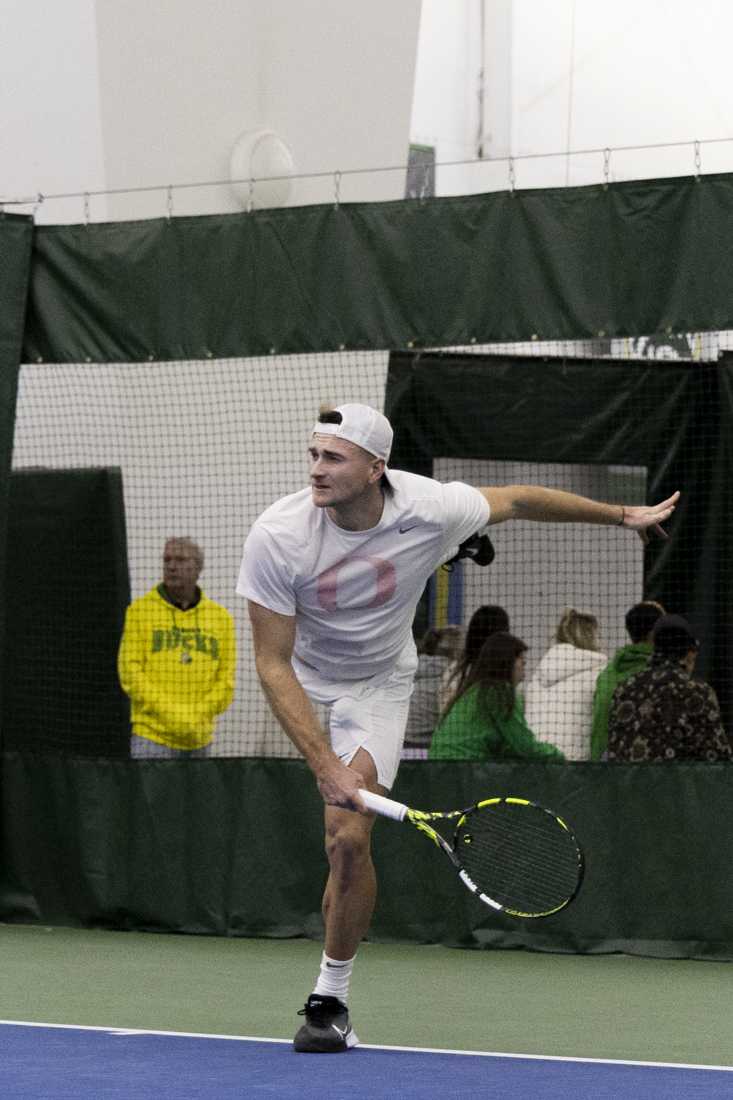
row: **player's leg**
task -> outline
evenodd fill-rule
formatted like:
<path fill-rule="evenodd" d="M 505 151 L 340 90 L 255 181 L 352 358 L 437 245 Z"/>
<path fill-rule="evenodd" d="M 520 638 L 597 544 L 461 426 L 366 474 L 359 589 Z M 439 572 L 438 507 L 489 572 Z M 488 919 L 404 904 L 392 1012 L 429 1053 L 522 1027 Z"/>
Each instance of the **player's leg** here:
<path fill-rule="evenodd" d="M 357 948 L 369 926 L 376 898 L 376 878 L 371 857 L 370 840 L 374 819 L 332 806 L 325 806 L 325 836 L 329 875 L 323 897 L 323 912 L 325 939 L 320 970 L 316 985 L 303 1010 L 306 1020 L 295 1036 L 295 1049 L 302 1052 L 341 1052 L 356 1044 L 358 1040 L 351 1026 L 347 1005 L 352 971 Z M 368 752 L 360 748 L 350 764 L 363 778 L 366 786 L 373 790 L 384 791 L 376 782 L 376 767 Z"/>
<path fill-rule="evenodd" d="M 323 901 L 325 942 L 317 984 L 303 1011 L 307 1020 L 294 1039 L 296 1050 L 342 1051 L 357 1042 L 348 1017 L 348 994 L 354 960 L 359 943 L 368 930 L 376 897 L 375 873 L 371 857 L 371 835 L 374 818 L 327 806 L 325 810 L 325 836 L 329 867 L 329 875 Z M 385 794 L 393 783 L 398 767 L 408 713 L 414 663 L 408 660 L 404 668 L 397 668 L 390 680 L 377 688 L 353 686 L 350 695 L 336 699 L 330 707 L 329 726 L 332 747 L 341 760 L 360 774 L 367 788 Z"/>
<path fill-rule="evenodd" d="M 367 817 L 331 806 L 325 806 L 325 841 L 329 867 L 329 875 L 323 899 L 323 911 L 326 955 L 337 960 L 352 959 L 369 926 L 376 898 L 376 878 L 371 855 L 371 833 L 374 822 L 374 816 Z M 375 764 L 369 753 L 363 747 L 357 753 L 349 765 L 363 777 L 367 789 L 385 793 L 384 789 L 378 785 Z"/>

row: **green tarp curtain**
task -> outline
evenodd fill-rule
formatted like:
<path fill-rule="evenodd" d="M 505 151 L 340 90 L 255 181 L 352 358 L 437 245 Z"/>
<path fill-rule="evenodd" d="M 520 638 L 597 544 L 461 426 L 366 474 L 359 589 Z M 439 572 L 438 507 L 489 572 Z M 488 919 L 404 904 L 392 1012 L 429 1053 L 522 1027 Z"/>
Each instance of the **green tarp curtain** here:
<path fill-rule="evenodd" d="M 2 748 L 34 752 L 65 751 L 90 756 L 130 756 L 129 700 L 120 687 L 117 669 L 117 653 L 130 593 L 122 477 L 120 468 L 86 469 L 22 469 L 11 472 L 6 563 L 6 642 L 0 680 L 3 701 Z"/>
<path fill-rule="evenodd" d="M 319 936 L 320 900 L 326 874 L 319 795 L 307 768 L 300 761 L 250 760 L 147 761 L 93 761 L 9 754 L 4 759 L 2 917 L 6 920 L 228 935 Z M 548 765 L 404 763 L 394 794 L 413 806 L 452 808 L 488 795 L 532 796 L 556 809 L 574 826 L 586 854 L 587 870 L 581 894 L 565 911 L 541 921 L 518 921 L 490 911 L 465 890 L 443 855 L 410 827 L 380 820 L 375 827 L 375 858 L 380 887 L 370 938 L 575 952 L 624 951 L 662 956 L 733 958 L 733 879 L 728 871 L 733 838 L 729 774 L 725 765 Z"/>
<path fill-rule="evenodd" d="M 731 448 L 733 444 L 733 357 L 727 355 L 717 364 L 524 359 L 427 353 L 395 353 L 390 360 L 385 406 L 396 431 L 392 465 L 430 475 L 434 457 L 646 466 L 649 502 L 660 502 L 677 489 L 683 492 L 666 541 L 651 539 L 645 553 L 645 594 L 689 617 L 703 641 L 699 672 L 715 686 L 728 729 L 733 726 L 731 671 L 733 667 L 733 514 L 730 507 Z"/>
<path fill-rule="evenodd" d="M 6 550 L 10 473 L 19 370 L 24 331 L 33 239 L 33 223 L 30 218 L 7 215 L 0 212 L 0 640 L 4 634 L 5 609 L 7 600 L 6 583 Z"/>
<path fill-rule="evenodd" d="M 733 253 L 724 245 L 733 233 L 733 175 L 723 174 L 686 178 L 383 203 L 321 206 L 109 224 L 38 227 L 35 233 L 30 307 L 23 353 L 26 361 L 120 361 L 156 359 L 199 359 L 331 350 L 468 344 L 472 342 L 568 339 L 733 329 Z"/>

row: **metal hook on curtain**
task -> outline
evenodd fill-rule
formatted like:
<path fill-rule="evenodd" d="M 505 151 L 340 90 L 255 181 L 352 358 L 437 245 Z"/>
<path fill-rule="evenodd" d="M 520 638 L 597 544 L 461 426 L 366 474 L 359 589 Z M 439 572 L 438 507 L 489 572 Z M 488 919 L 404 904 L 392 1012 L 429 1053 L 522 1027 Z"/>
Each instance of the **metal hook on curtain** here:
<path fill-rule="evenodd" d="M 340 202 L 340 187 L 342 175 L 342 172 L 337 170 L 334 174 L 334 208 L 338 209 Z"/>
<path fill-rule="evenodd" d="M 166 201 L 167 220 L 170 222 L 173 215 L 173 185 L 169 184 L 167 188 Z"/>
<path fill-rule="evenodd" d="M 516 177 L 514 159 L 511 155 L 508 159 L 508 166 L 509 188 L 512 195 L 515 193 Z"/>
<path fill-rule="evenodd" d="M 603 163 L 604 189 L 608 189 L 610 178 L 610 167 L 611 149 L 607 146 L 603 152 Z"/>
<path fill-rule="evenodd" d="M 700 142 L 696 140 L 694 143 L 694 155 L 695 177 L 695 181 L 699 183 L 701 166 Z"/>
<path fill-rule="evenodd" d="M 89 192 L 83 192 L 83 214 L 85 227 L 88 228 L 90 223 L 90 196 Z"/>
<path fill-rule="evenodd" d="M 426 163 L 422 165 L 422 182 L 419 193 L 419 201 L 424 202 L 427 197 L 431 194 L 430 179 L 430 174 L 431 164 Z"/>

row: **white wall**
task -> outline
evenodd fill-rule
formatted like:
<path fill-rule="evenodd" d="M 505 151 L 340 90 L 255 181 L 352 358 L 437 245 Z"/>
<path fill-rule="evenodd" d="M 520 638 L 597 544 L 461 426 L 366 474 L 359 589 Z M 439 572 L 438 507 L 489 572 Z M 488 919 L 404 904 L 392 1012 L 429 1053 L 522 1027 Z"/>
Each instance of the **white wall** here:
<path fill-rule="evenodd" d="M 686 148 L 612 152 L 609 167 L 610 180 L 694 173 L 694 140 L 732 138 L 721 144 L 701 147 L 702 172 L 733 170 L 733 89 L 728 74 L 728 51 L 733 25 L 733 11 L 724 0 L 700 0 L 693 6 L 683 0 L 659 3 L 619 0 L 610 8 L 593 0 L 485 0 L 486 105 L 486 157 L 558 153 L 541 159 L 515 161 L 517 187 L 576 185 L 604 181 L 603 155 L 566 157 L 566 151 L 683 142 Z M 436 144 L 438 161 L 476 158 L 477 100 L 481 0 L 460 0 L 450 7 L 441 0 L 423 0 L 412 131 L 413 139 Z M 438 170 L 438 194 L 461 193 L 507 188 L 509 167 L 503 163 Z M 510 142 L 505 147 L 508 116 Z"/>
<path fill-rule="evenodd" d="M 272 0 L 261 8 L 261 46 L 267 62 L 261 73 L 261 119 L 281 133 L 292 147 L 300 171 L 308 173 L 400 166 L 399 171 L 341 177 L 340 196 L 346 202 L 404 197 L 405 183 L 417 51 L 420 0 L 373 0 L 368 4 L 346 0 Z M 332 178 L 325 181 L 299 182 L 297 202 L 331 201 L 335 192 Z"/>
<path fill-rule="evenodd" d="M 228 155 L 234 138 L 257 113 L 258 83 L 258 40 L 252 13 L 255 3 L 220 0 L 205 5 L 194 0 L 159 0 L 154 5 L 141 0 L 96 0 L 100 78 L 100 105 L 107 186 L 114 189 L 228 178 Z M 154 194 L 116 197 L 109 202 L 113 218 L 165 215 L 166 191 Z M 209 195 L 197 191 L 174 196 L 174 213 L 206 211 L 213 201 L 218 209 L 234 208 L 226 189 Z"/>
<path fill-rule="evenodd" d="M 91 199 L 91 220 L 163 216 L 167 211 L 166 185 L 228 179 L 231 148 L 241 131 L 274 128 L 290 147 L 299 171 L 328 173 L 407 163 L 420 0 L 375 0 L 369 5 L 331 0 L 214 0 L 68 0 L 62 5 L 23 5 L 17 0 L 7 0 L 2 22 L 13 31 L 0 37 L 0 76 L 4 114 L 0 130 L 0 197 L 162 186 L 161 191 Z M 405 172 L 343 176 L 339 195 L 343 201 L 395 198 L 404 195 Z M 242 209 L 227 187 L 173 190 L 173 214 L 202 213 Z M 47 202 L 38 213 L 39 221 L 80 221 L 85 217 L 82 198 L 66 202 Z M 333 174 L 326 180 L 302 183 L 291 198 L 293 203 L 329 201 L 335 196 Z"/>
<path fill-rule="evenodd" d="M 42 6 L 3 0 L 0 42 L 0 198 L 227 178 L 231 144 L 243 129 L 270 125 L 289 142 L 301 172 L 330 172 L 404 164 L 408 139 L 437 145 L 439 160 L 474 158 L 477 151 L 481 0 L 375 0 L 369 5 L 337 0 L 157 0 L 72 0 Z M 558 156 L 515 162 L 519 187 L 589 183 L 603 180 L 603 155 L 566 158 L 567 148 L 611 148 L 610 179 L 692 173 L 695 140 L 729 137 L 733 103 L 727 56 L 733 12 L 725 0 L 618 2 L 611 9 L 595 0 L 485 0 L 485 55 L 484 154 L 490 157 L 550 153 Z M 438 192 L 455 193 L 506 188 L 507 163 L 484 163 L 478 167 L 439 170 Z M 403 171 L 342 177 L 343 200 L 397 197 L 403 193 Z M 165 193 L 91 202 L 91 218 L 156 216 L 167 212 Z M 236 209 L 236 202 L 226 189 L 174 192 L 174 213 Z M 733 169 L 733 141 L 701 147 L 703 172 Z M 41 206 L 39 221 L 70 221 L 84 218 L 82 198 Z M 300 184 L 293 202 L 331 201 L 333 179 Z M 620 152 L 619 146 L 687 141 L 686 148 Z"/>
<path fill-rule="evenodd" d="M 21 0 L 4 0 L 0 8 L 1 25 L 0 44 L 0 198 L 25 198 L 39 194 L 74 192 L 104 188 L 105 178 L 101 139 L 94 0 L 66 0 L 61 4 L 36 4 Z M 38 220 L 77 221 L 83 218 L 83 202 L 77 199 L 40 206 Z M 27 213 L 33 208 L 27 205 L 18 212 Z"/>

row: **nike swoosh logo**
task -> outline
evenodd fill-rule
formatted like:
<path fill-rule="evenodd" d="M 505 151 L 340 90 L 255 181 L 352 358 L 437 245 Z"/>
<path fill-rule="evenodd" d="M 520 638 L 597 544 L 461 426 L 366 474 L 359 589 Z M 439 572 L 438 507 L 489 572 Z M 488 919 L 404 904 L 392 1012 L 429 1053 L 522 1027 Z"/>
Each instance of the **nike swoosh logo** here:
<path fill-rule="evenodd" d="M 331 1024 L 331 1026 L 343 1040 L 347 1033 L 347 1029 L 340 1029 L 336 1024 Z"/>
<path fill-rule="evenodd" d="M 339 969 L 344 967 L 348 965 L 348 963 L 335 964 L 330 962 L 326 962 L 326 967 L 332 969 Z"/>
<path fill-rule="evenodd" d="M 399 533 L 406 533 L 418 527 L 420 524 L 413 524 L 409 526 L 399 526 Z"/>

